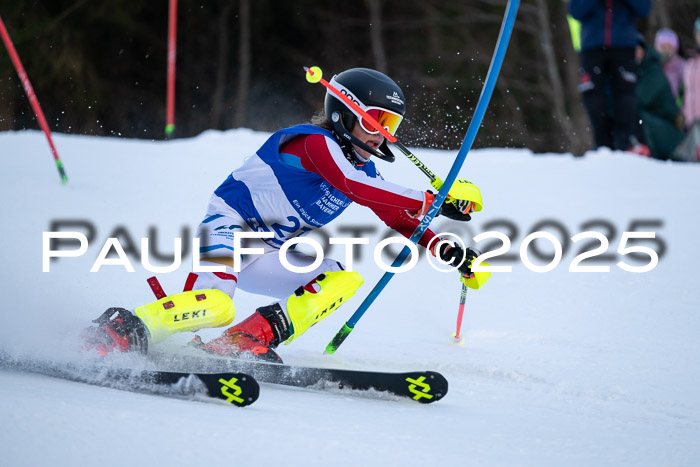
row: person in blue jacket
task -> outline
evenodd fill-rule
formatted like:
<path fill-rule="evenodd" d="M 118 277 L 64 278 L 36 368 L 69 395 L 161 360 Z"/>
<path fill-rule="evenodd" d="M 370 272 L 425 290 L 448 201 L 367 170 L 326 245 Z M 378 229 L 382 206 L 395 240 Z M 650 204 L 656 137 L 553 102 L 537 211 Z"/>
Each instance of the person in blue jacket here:
<path fill-rule="evenodd" d="M 569 11 L 571 16 L 581 23 L 581 40 L 579 89 L 592 126 L 596 148 L 604 146 L 617 150 L 638 152 L 640 146 L 634 137 L 637 117 L 635 113 L 635 88 L 637 77 L 636 73 L 635 52 L 638 31 L 636 25 L 637 18 L 647 17 L 651 8 L 651 0 L 570 0 Z"/>

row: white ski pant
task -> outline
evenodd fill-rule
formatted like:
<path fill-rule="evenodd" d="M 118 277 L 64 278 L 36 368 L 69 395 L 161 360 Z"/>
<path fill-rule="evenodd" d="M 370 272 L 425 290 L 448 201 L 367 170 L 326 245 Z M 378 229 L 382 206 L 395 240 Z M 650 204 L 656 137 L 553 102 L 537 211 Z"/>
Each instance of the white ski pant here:
<path fill-rule="evenodd" d="M 260 248 L 263 254 L 241 254 L 241 263 L 240 272 L 235 272 L 233 267 L 208 262 L 206 258 L 234 258 L 234 232 L 251 231 L 246 223 L 237 212 L 213 197 L 208 209 L 207 215 L 198 228 L 197 236 L 200 240 L 200 265 L 205 266 L 219 266 L 225 272 L 194 272 L 196 279 L 191 285 L 193 290 L 216 289 L 223 291 L 233 298 L 235 291 L 238 287 L 247 292 L 269 296 L 280 300 L 289 296 L 299 287 L 306 284 L 322 273 L 344 270 L 343 265 L 332 259 L 323 259 L 319 266 L 309 272 L 300 273 L 289 270 L 282 263 L 279 256 L 279 249 L 269 245 L 261 239 L 245 239 L 241 244 L 246 248 Z M 288 262 L 297 268 L 312 265 L 316 258 L 293 250 L 287 250 L 285 255 Z"/>

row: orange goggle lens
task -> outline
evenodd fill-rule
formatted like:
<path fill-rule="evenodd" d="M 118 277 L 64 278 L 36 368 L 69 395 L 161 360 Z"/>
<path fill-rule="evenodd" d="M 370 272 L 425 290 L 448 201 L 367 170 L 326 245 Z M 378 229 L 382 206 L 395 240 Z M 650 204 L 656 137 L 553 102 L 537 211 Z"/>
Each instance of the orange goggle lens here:
<path fill-rule="evenodd" d="M 403 116 L 384 109 L 374 107 L 370 107 L 365 110 L 367 114 L 378 122 L 380 126 L 387 130 L 392 135 L 394 135 L 403 118 Z M 364 131 L 370 134 L 375 134 L 380 133 L 372 125 L 363 118 L 360 118 L 359 121 Z"/>

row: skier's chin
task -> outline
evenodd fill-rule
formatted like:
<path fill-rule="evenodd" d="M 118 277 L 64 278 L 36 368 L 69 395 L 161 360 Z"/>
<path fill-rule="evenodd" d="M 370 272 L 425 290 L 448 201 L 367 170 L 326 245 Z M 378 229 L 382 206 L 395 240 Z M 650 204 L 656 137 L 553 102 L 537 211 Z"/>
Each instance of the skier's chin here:
<path fill-rule="evenodd" d="M 352 145 L 357 154 L 364 159 L 367 160 L 372 156 L 372 154 L 356 145 Z M 374 146 L 368 144 L 369 148 Z"/>
<path fill-rule="evenodd" d="M 372 154 L 362 149 L 358 149 L 358 153 L 363 159 L 368 160 L 371 158 Z"/>

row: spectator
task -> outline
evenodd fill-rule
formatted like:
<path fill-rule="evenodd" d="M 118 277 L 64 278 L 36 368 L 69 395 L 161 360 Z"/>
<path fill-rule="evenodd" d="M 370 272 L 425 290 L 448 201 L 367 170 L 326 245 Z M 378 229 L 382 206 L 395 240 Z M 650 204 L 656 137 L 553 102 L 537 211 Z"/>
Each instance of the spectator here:
<path fill-rule="evenodd" d="M 639 117 L 641 121 L 639 139 L 647 145 L 652 157 L 663 159 L 668 159 L 683 138 L 683 120 L 662 67 L 660 54 L 646 42 L 644 38 L 640 33 L 636 50 L 635 59 L 638 65 L 637 72 L 636 98 Z"/>
<path fill-rule="evenodd" d="M 688 129 L 693 125 L 695 121 L 700 120 L 700 17 L 694 23 L 693 34 L 696 48 L 699 53 L 693 58 L 689 59 L 686 65 L 684 76 L 685 98 L 684 96 L 683 112 L 686 126 Z"/>
<path fill-rule="evenodd" d="M 683 101 L 683 114 L 688 131 L 684 140 L 674 155 L 674 159 L 685 161 L 700 161 L 700 17 L 694 22 L 693 34 L 697 53 L 694 58 L 689 59 L 686 65 L 684 76 L 684 81 L 685 93 Z"/>
<path fill-rule="evenodd" d="M 686 64 L 686 62 L 678 53 L 679 44 L 678 37 L 674 31 L 666 28 L 662 28 L 657 31 L 654 41 L 654 48 L 660 55 L 664 73 L 670 85 L 673 96 L 677 103 L 683 102 L 680 99 L 683 89 L 683 75 Z"/>
<path fill-rule="evenodd" d="M 618 150 L 633 150 L 639 152 L 639 146 L 635 138 L 636 116 L 629 110 L 635 108 L 635 90 L 636 78 L 635 49 L 637 37 L 636 17 L 647 17 L 651 8 L 651 0 L 571 0 L 569 8 L 570 14 L 581 23 L 580 80 L 579 89 L 592 126 L 596 147 L 606 146 Z M 609 106 L 609 95 L 613 104 Z"/>

